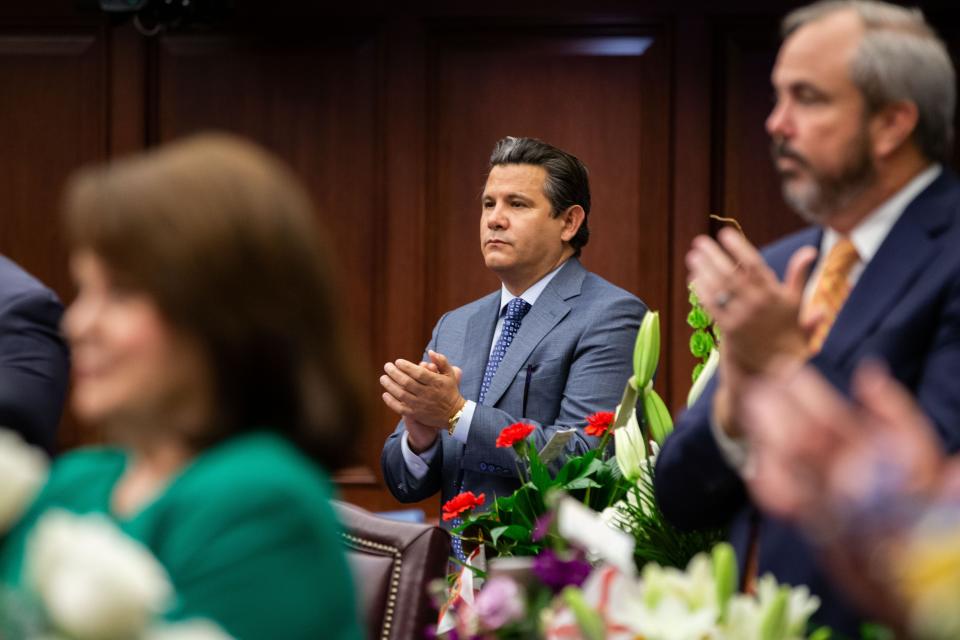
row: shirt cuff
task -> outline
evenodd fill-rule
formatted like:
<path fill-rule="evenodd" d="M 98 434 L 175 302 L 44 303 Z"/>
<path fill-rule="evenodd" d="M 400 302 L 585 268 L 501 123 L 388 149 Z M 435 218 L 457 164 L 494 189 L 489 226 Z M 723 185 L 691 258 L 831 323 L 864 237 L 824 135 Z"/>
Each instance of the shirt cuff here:
<path fill-rule="evenodd" d="M 453 432 L 451 437 L 466 445 L 475 410 L 477 405 L 474 401 L 467 400 L 463 406 L 461 415 Z"/>
<path fill-rule="evenodd" d="M 722 455 L 726 462 L 742 476 L 744 476 L 748 470 L 749 460 L 749 451 L 748 442 L 742 438 L 734 438 L 728 435 L 718 423 L 711 412 L 709 419 L 711 431 Z"/>
<path fill-rule="evenodd" d="M 416 479 L 422 479 L 429 472 L 429 466 L 437 452 L 440 445 L 440 440 L 439 436 L 432 446 L 419 454 L 413 452 L 408 443 L 408 435 L 406 431 L 402 434 L 401 441 L 401 452 L 408 471 Z"/>

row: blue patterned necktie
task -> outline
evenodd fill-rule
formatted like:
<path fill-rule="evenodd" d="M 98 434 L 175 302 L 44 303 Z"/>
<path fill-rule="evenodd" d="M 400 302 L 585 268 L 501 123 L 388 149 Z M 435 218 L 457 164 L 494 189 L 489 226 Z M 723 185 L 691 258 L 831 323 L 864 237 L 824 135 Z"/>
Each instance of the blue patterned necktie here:
<path fill-rule="evenodd" d="M 494 376 L 508 349 L 520 327 L 523 318 L 531 308 L 531 305 L 520 297 L 516 297 L 507 304 L 504 318 L 500 334 L 490 354 L 484 373 L 478 400 L 478 404 L 482 403 L 485 397 Z M 466 558 L 459 537 L 454 536 L 452 542 L 453 551 L 458 559 L 465 562 Z M 454 528 L 462 524 L 462 518 L 456 518 L 451 522 Z M 463 490 L 462 485 L 459 490 Z"/>
<path fill-rule="evenodd" d="M 518 297 L 511 300 L 506 307 L 506 311 L 500 334 L 490 354 L 484 373 L 478 400 L 478 404 L 483 402 L 495 374 L 518 330 L 524 317 L 531 308 L 531 304 Z"/>

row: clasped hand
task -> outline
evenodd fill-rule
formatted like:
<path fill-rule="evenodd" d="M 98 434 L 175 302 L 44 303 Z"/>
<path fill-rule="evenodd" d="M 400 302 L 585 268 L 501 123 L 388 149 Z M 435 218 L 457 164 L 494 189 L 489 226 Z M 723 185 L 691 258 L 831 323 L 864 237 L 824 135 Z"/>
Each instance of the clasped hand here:
<path fill-rule="evenodd" d="M 466 403 L 458 389 L 462 373 L 459 367 L 452 366 L 444 355 L 433 351 L 428 351 L 430 362 L 415 363 L 402 359 L 386 363 L 380 381 L 384 391 L 381 398 L 389 408 L 402 416 L 407 423 L 414 421 L 424 426 L 436 429 L 447 429 L 449 419 Z"/>

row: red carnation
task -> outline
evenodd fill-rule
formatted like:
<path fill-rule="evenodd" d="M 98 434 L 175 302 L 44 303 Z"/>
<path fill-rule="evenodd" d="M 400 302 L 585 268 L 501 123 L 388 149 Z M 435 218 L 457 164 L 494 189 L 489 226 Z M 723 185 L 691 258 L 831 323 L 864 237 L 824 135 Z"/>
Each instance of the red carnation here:
<path fill-rule="evenodd" d="M 601 437 L 610 428 L 613 423 L 615 416 L 613 412 L 597 412 L 587 417 L 587 425 L 585 429 L 586 434 L 592 436 Z"/>
<path fill-rule="evenodd" d="M 517 422 L 506 427 L 501 431 L 496 441 L 496 447 L 506 448 L 507 447 L 513 447 L 516 443 L 524 441 L 535 429 L 533 425 Z"/>
<path fill-rule="evenodd" d="M 485 500 L 485 494 L 481 493 L 479 496 L 475 496 L 473 492 L 467 491 L 459 494 L 445 503 L 442 508 L 442 518 L 446 521 L 450 521 L 466 512 L 482 505 Z"/>

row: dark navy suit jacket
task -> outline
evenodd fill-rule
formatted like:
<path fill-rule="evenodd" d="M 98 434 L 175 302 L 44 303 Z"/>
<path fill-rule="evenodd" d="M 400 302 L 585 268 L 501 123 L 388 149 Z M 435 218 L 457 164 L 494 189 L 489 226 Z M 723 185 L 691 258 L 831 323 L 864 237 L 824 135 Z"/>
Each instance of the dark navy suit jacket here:
<path fill-rule="evenodd" d="M 18 431 L 29 442 L 52 452 L 55 444 L 57 427 L 62 411 L 68 381 L 69 367 L 68 349 L 61 336 L 60 325 L 63 307 L 54 293 L 7 258 L 0 256 L 0 426 Z"/>
<path fill-rule="evenodd" d="M 867 357 L 887 362 L 893 375 L 911 390 L 934 423 L 947 451 L 960 451 L 960 195 L 960 183 L 946 170 L 906 208 L 853 288 L 819 354 L 809 362 L 845 393 L 857 364 Z M 814 621 L 857 637 L 860 618 L 854 607 L 839 594 L 817 564 L 813 550 L 794 527 L 756 512 L 736 471 L 727 465 L 711 432 L 709 419 L 715 384 L 711 383 L 697 403 L 680 417 L 674 434 L 666 441 L 658 459 L 655 481 L 657 498 L 665 515 L 679 527 L 689 529 L 726 525 L 743 567 L 751 517 L 759 519 L 759 573 L 772 572 L 779 581 L 794 585 L 807 584 L 823 601 Z M 788 237 L 764 250 L 764 258 L 782 279 L 790 255 L 804 245 L 819 246 L 823 229 L 809 228 Z"/>

